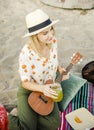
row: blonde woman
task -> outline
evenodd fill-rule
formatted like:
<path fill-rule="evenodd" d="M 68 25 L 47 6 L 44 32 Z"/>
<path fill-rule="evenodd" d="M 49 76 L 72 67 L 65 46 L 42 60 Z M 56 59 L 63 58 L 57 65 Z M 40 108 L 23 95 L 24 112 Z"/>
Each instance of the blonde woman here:
<path fill-rule="evenodd" d="M 54 24 L 58 22 L 58 20 L 54 21 L 51 21 L 47 14 L 42 11 L 43 10 L 38 9 L 26 16 L 26 22 L 28 30 L 29 32 L 23 37 L 29 37 L 28 43 L 25 45 L 21 51 L 19 58 L 19 72 L 21 79 L 22 84 L 19 88 L 18 93 L 18 116 L 16 117 L 10 114 L 9 117 L 9 130 L 56 130 L 60 125 L 60 121 L 59 110 L 56 102 L 54 103 L 54 107 L 51 113 L 47 115 L 44 116 L 39 114 L 32 109 L 28 103 L 28 98 L 32 91 L 35 92 L 40 92 L 44 94 L 46 96 L 52 99 L 57 99 L 58 97 L 57 92 L 50 87 L 58 86 L 61 87 L 61 85 L 56 83 L 55 84 L 56 74 L 58 67 L 60 71 L 64 70 L 58 66 L 57 49 L 57 41 L 55 37 L 55 33 L 53 27 Z M 54 83 L 49 84 L 45 84 L 45 82 L 50 79 L 52 79 Z M 69 75 L 65 75 L 64 77 L 63 75 L 63 80 L 69 79 Z"/>

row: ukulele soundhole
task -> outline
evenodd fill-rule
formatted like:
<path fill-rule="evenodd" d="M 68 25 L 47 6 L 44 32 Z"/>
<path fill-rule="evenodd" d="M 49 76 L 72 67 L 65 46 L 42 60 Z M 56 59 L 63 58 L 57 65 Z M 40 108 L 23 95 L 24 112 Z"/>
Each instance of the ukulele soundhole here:
<path fill-rule="evenodd" d="M 45 103 L 49 102 L 48 101 L 44 96 L 40 95 L 39 98 Z"/>

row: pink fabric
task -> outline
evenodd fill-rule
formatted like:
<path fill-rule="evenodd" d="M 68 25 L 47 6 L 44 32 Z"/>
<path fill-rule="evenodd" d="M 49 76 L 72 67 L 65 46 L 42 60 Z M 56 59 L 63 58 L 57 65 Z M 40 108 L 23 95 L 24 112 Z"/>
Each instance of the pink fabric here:
<path fill-rule="evenodd" d="M 0 130 L 8 130 L 8 119 L 6 110 L 3 105 L 0 105 Z"/>

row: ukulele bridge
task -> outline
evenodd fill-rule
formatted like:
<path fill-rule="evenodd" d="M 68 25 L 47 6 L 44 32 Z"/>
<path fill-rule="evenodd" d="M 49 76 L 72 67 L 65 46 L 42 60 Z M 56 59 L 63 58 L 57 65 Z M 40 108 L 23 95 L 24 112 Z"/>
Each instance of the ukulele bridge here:
<path fill-rule="evenodd" d="M 48 101 L 46 98 L 41 95 L 38 97 L 45 103 L 49 102 Z"/>

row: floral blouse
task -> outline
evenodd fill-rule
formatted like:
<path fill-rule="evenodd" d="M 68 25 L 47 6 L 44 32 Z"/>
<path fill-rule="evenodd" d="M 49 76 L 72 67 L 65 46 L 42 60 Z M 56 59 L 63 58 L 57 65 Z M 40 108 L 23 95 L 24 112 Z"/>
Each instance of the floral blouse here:
<path fill-rule="evenodd" d="M 44 84 L 48 79 L 52 79 L 54 81 L 56 77 L 56 73 L 58 64 L 57 53 L 57 41 L 54 37 L 53 39 L 52 42 L 52 47 L 50 51 L 50 56 L 49 58 L 41 57 L 33 50 L 26 44 L 23 48 L 20 54 L 19 59 L 19 72 L 21 79 L 21 81 L 31 81 L 35 82 L 39 84 Z"/>

